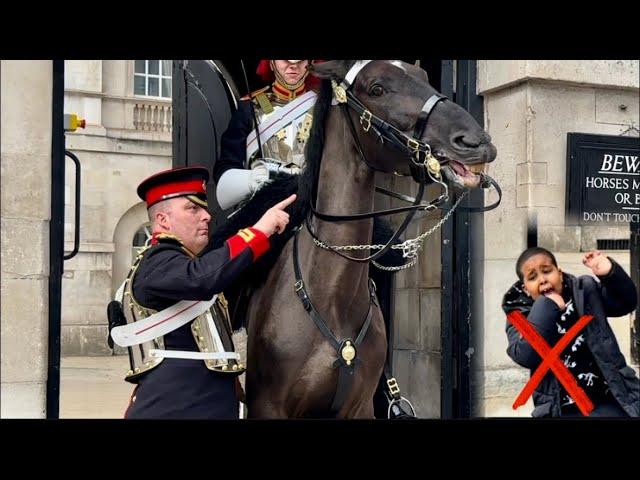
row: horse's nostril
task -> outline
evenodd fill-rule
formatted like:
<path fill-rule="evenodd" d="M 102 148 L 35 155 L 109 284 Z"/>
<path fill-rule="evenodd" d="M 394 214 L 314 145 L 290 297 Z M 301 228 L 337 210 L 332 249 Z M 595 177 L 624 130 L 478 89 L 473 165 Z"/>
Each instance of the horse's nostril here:
<path fill-rule="evenodd" d="M 481 144 L 481 139 L 476 136 L 462 133 L 452 135 L 451 141 L 452 145 L 457 148 L 461 149 L 465 149 L 476 148 Z"/>

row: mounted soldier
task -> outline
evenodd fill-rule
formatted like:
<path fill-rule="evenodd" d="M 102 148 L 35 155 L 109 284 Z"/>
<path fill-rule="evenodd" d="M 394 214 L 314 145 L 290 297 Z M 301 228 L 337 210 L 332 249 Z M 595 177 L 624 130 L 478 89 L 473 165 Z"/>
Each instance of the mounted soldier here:
<path fill-rule="evenodd" d="M 217 185 L 216 195 L 221 208 L 227 209 L 243 202 L 278 173 L 297 175 L 304 166 L 304 150 L 312 122 L 312 108 L 317 97 L 312 87 L 318 82 L 312 80 L 307 69 L 312 60 L 261 60 L 256 73 L 270 85 L 255 91 L 243 98 L 222 137 L 220 158 L 215 164 L 213 175 Z"/>

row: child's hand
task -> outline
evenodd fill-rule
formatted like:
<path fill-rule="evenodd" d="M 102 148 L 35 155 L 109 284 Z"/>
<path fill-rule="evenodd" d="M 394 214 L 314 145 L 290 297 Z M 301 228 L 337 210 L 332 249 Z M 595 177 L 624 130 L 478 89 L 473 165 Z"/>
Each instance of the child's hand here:
<path fill-rule="evenodd" d="M 610 260 L 598 250 L 594 250 L 589 252 L 585 254 L 582 261 L 584 265 L 591 269 L 594 274 L 598 276 L 603 276 L 608 274 L 611 270 L 613 266 Z"/>
<path fill-rule="evenodd" d="M 553 291 L 551 291 L 546 293 L 545 292 L 544 296 L 555 302 L 558 306 L 561 311 L 565 309 L 566 306 L 564 301 L 561 295 Z"/>

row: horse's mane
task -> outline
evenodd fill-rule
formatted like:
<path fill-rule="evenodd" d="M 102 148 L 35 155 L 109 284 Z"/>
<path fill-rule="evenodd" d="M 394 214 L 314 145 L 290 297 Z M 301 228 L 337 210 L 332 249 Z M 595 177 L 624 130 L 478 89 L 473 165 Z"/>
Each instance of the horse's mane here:
<path fill-rule="evenodd" d="M 310 210 L 310 201 L 315 204 L 321 160 L 323 152 L 325 137 L 325 128 L 326 122 L 331 105 L 332 95 L 332 88 L 329 80 L 322 80 L 320 88 L 314 109 L 313 120 L 308 141 L 305 148 L 305 157 L 306 167 L 299 179 L 298 199 L 296 203 L 302 201 L 307 212 Z"/>

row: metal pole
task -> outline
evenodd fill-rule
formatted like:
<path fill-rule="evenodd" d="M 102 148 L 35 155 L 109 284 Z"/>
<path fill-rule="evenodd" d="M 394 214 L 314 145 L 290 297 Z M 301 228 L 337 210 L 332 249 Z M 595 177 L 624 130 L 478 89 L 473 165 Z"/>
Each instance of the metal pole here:
<path fill-rule="evenodd" d="M 64 60 L 53 60 L 52 125 L 52 166 L 51 211 L 49 243 L 50 262 L 49 283 L 49 327 L 48 350 L 48 366 L 46 404 L 46 418 L 59 419 L 60 371 L 61 303 L 61 291 L 63 268 L 64 240 L 64 192 L 65 170 L 64 109 Z"/>
<path fill-rule="evenodd" d="M 450 219 L 441 226 L 441 234 L 441 325 L 441 419 L 454 419 L 454 392 L 456 388 L 455 380 L 454 335 L 453 327 L 455 315 L 454 308 L 454 257 L 453 253 L 454 243 L 454 220 Z M 453 60 L 443 60 L 441 74 L 441 92 L 453 101 L 454 97 L 453 83 L 454 79 L 454 69 Z M 455 200 L 453 194 L 446 207 L 451 208 Z"/>
<path fill-rule="evenodd" d="M 455 418 L 469 418 L 471 414 L 471 371 L 472 360 L 476 364 L 475 350 L 471 348 L 471 338 L 479 338 L 477 333 L 481 332 L 481 316 L 483 301 L 482 262 L 484 251 L 483 212 L 471 214 L 464 210 L 459 210 L 454 213 L 455 229 L 455 279 L 454 284 L 456 301 L 454 305 L 455 311 L 455 320 L 454 351 L 457 367 L 456 376 L 457 390 L 455 396 Z M 483 126 L 484 112 L 482 99 L 476 95 L 477 62 L 473 60 L 459 60 L 457 64 L 456 81 L 456 102 L 471 114 L 481 127 Z M 462 205 L 482 205 L 484 201 L 484 194 L 479 188 L 470 192 Z"/>

